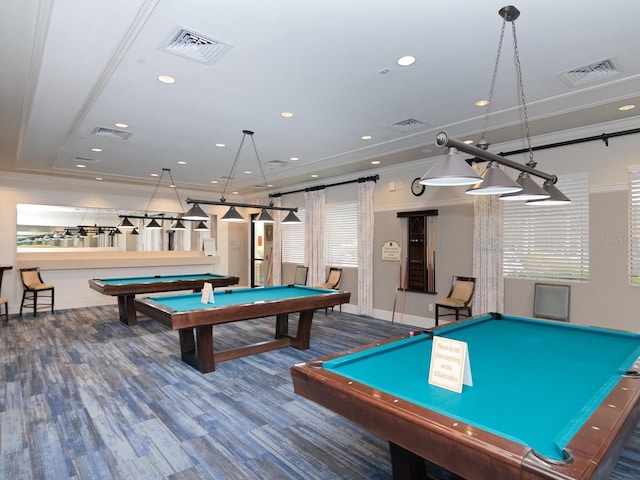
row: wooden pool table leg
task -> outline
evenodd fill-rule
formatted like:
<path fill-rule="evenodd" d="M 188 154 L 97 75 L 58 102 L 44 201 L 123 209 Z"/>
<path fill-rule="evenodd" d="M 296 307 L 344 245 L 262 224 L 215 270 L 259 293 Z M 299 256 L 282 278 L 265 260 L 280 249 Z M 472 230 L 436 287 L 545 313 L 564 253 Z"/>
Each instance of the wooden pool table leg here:
<path fill-rule="evenodd" d="M 204 326 L 179 330 L 181 356 L 182 360 L 198 370 L 202 373 L 209 373 L 215 371 L 214 355 L 212 333 L 212 325 L 206 325 Z M 194 336 L 194 329 L 195 331 L 195 339 Z"/>
<path fill-rule="evenodd" d="M 137 313 L 135 307 L 134 299 L 135 295 L 118 295 L 118 303 L 119 317 L 121 322 L 130 325 L 137 325 Z"/>
<path fill-rule="evenodd" d="M 391 456 L 393 477 L 394 480 L 404 480 L 427 479 L 427 472 L 424 459 L 414 453 L 409 451 L 390 441 L 389 442 L 390 452 Z"/>
<path fill-rule="evenodd" d="M 305 350 L 309 348 L 313 315 L 314 315 L 315 309 L 307 310 L 300 312 L 297 332 L 296 337 L 292 339 L 291 346 L 292 346 L 300 350 Z"/>
<path fill-rule="evenodd" d="M 276 318 L 276 323 L 275 338 L 282 338 L 288 336 L 289 325 L 288 318 L 288 313 L 284 313 L 282 314 L 278 314 Z"/>

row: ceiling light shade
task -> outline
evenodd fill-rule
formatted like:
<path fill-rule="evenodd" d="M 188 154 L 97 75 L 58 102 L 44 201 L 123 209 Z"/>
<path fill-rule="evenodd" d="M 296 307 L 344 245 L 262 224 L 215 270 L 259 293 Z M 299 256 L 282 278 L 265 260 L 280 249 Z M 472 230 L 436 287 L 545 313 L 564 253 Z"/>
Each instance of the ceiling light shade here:
<path fill-rule="evenodd" d="M 544 181 L 543 189 L 550 195 L 548 198 L 541 200 L 533 200 L 525 202 L 528 205 L 541 205 L 539 206 L 548 205 L 552 206 L 557 205 L 568 205 L 572 203 L 570 199 L 563 194 L 555 185 L 551 180 Z"/>
<path fill-rule="evenodd" d="M 127 218 L 129 217 L 124 217 L 124 218 L 117 227 L 124 229 L 135 228 L 135 225 Z"/>
<path fill-rule="evenodd" d="M 162 229 L 162 226 L 158 223 L 156 219 L 152 219 L 145 227 L 146 229 L 153 230 L 157 230 Z"/>
<path fill-rule="evenodd" d="M 235 206 L 231 206 L 229 209 L 221 219 L 221 221 L 234 222 L 240 222 L 244 221 L 244 219 L 236 209 Z"/>
<path fill-rule="evenodd" d="M 82 227 L 80 227 L 79 230 L 78 235 L 81 237 L 87 237 L 88 235 L 87 231 Z"/>
<path fill-rule="evenodd" d="M 470 185 L 484 181 L 477 173 L 464 159 L 456 148 L 449 147 L 443 158 L 440 159 L 421 179 L 419 183 L 428 186 L 453 186 Z"/>
<path fill-rule="evenodd" d="M 289 211 L 289 212 L 286 217 L 282 220 L 281 224 L 288 224 L 299 223 L 301 222 L 299 218 L 295 215 L 294 211 Z"/>
<path fill-rule="evenodd" d="M 116 227 L 112 232 L 113 234 L 118 235 L 122 234 L 122 233 L 119 228 Z"/>
<path fill-rule="evenodd" d="M 272 216 L 263 208 L 258 216 L 254 219 L 254 223 L 274 223 L 274 220 Z"/>
<path fill-rule="evenodd" d="M 500 197 L 500 200 L 509 201 L 518 201 L 541 200 L 551 197 L 538 183 L 533 180 L 527 172 L 521 172 L 516 180 L 516 182 L 523 188 L 520 192 L 505 194 Z"/>
<path fill-rule="evenodd" d="M 131 235 L 139 235 L 139 233 L 137 227 L 134 227 L 134 228 L 131 233 Z"/>
<path fill-rule="evenodd" d="M 182 218 L 188 220 L 196 220 L 205 221 L 209 219 L 209 217 L 202 209 L 198 204 L 194 204 L 189 210 L 186 214 L 184 214 Z"/>
<path fill-rule="evenodd" d="M 185 230 L 186 228 L 184 224 L 181 219 L 177 219 L 171 227 L 172 230 Z"/>
<path fill-rule="evenodd" d="M 207 231 L 209 230 L 208 227 L 204 221 L 200 221 L 196 227 L 195 226 L 194 231 Z"/>
<path fill-rule="evenodd" d="M 478 183 L 468 188 L 465 193 L 471 195 L 489 195 L 513 193 L 521 191 L 522 187 L 507 175 L 499 166 L 496 162 L 489 162 L 489 163 L 483 175 L 483 183 Z"/>

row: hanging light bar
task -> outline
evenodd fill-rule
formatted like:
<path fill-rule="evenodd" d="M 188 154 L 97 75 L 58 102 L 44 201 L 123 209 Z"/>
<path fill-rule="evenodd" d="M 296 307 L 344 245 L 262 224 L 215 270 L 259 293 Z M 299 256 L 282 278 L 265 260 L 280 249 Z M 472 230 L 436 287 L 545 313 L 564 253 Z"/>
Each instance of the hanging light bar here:
<path fill-rule="evenodd" d="M 440 132 L 436 138 L 436 146 L 448 148 L 446 158 L 448 158 L 452 149 L 457 149 L 490 163 L 483 176 L 484 182 L 472 186 L 465 192 L 472 195 L 493 194 L 502 194 L 501 200 L 526 200 L 530 203 L 540 204 L 550 197 L 555 195 L 558 202 L 569 200 L 554 186 L 558 177 L 536 170 L 533 157 L 521 65 L 519 57 L 515 21 L 521 13 L 516 7 L 510 5 L 499 9 L 498 14 L 503 20 L 489 93 L 480 142 L 476 147 L 448 137 L 447 132 Z M 513 39 L 514 59 L 519 97 L 525 127 L 529 156 L 527 164 L 523 165 L 487 151 L 489 144 L 485 139 L 485 135 L 492 103 L 506 25 L 511 22 Z M 446 162 L 441 161 L 430 169 L 420 182 L 426 185 L 458 185 L 463 183 L 455 183 L 460 175 L 452 168 L 448 168 Z M 500 169 L 499 164 L 521 172 L 515 182 Z M 529 176 L 537 176 L 545 180 L 544 187 L 540 188 Z"/>
<path fill-rule="evenodd" d="M 239 146 L 230 171 L 225 184 L 220 201 L 216 201 L 194 200 L 187 198 L 186 203 L 194 205 L 184 218 L 190 218 L 191 212 L 197 208 L 201 210 L 198 204 L 204 204 L 224 206 L 228 206 L 229 210 L 221 217 L 220 221 L 240 222 L 245 220 L 235 207 L 246 208 L 259 209 L 262 210 L 254 222 L 273 223 L 274 219 L 268 212 L 268 210 L 279 210 L 293 212 L 298 210 L 297 208 L 283 207 L 275 207 L 272 202 L 270 205 L 263 205 L 229 202 L 226 201 L 225 196 L 230 181 L 234 176 L 245 141 L 248 136 L 251 140 L 256 158 L 269 198 L 271 195 L 262 164 L 260 160 L 253 136 L 255 132 L 248 130 L 242 130 L 243 136 Z M 290 222 L 299 221 L 294 214 L 292 219 L 289 214 L 286 218 Z"/>

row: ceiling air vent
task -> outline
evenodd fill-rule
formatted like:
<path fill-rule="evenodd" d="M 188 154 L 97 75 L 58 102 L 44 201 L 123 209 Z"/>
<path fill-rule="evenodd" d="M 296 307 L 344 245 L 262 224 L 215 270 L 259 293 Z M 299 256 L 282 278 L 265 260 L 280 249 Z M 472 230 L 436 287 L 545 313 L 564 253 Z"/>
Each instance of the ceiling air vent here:
<path fill-rule="evenodd" d="M 284 161 L 275 159 L 277 160 L 268 161 L 265 165 L 266 165 L 270 168 L 283 167 L 290 164 L 289 163 L 289 162 Z"/>
<path fill-rule="evenodd" d="M 201 63 L 210 64 L 229 50 L 232 46 L 230 45 L 202 34 L 187 30 L 187 29 L 177 26 L 175 30 L 169 35 L 167 41 L 163 44 L 162 48 L 166 51 Z"/>
<path fill-rule="evenodd" d="M 619 75 L 619 71 L 611 59 L 607 59 L 584 66 L 572 69 L 558 75 L 569 87 L 577 87 L 592 83 L 598 82 Z"/>
<path fill-rule="evenodd" d="M 76 162 L 89 163 L 98 163 L 101 161 L 100 159 L 83 157 L 76 156 L 75 159 Z"/>
<path fill-rule="evenodd" d="M 102 127 L 97 127 L 93 130 L 92 134 L 100 136 L 105 137 L 116 139 L 124 140 L 128 139 L 131 135 L 131 133 L 124 131 L 118 130 Z"/>
<path fill-rule="evenodd" d="M 391 126 L 397 129 L 405 131 L 412 130 L 420 129 L 428 126 L 428 125 L 418 120 L 411 118 L 403 120 L 393 123 Z"/>

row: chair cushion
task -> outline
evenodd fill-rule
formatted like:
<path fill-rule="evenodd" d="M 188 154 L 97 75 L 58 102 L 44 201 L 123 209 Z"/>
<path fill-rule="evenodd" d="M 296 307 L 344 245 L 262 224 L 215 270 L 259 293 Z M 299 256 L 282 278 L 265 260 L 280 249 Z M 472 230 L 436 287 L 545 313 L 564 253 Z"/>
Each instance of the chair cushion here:
<path fill-rule="evenodd" d="M 50 284 L 42 283 L 38 283 L 36 284 L 28 285 L 29 290 L 39 290 L 37 291 L 52 289 L 54 288 L 54 285 Z"/>
<path fill-rule="evenodd" d="M 435 303 L 442 306 L 455 307 L 466 307 L 466 300 L 464 299 L 455 298 L 451 297 L 452 298 L 446 298 L 438 299 Z"/>
<path fill-rule="evenodd" d="M 8 303 L 8 299 L 6 298 L 4 298 L 0 297 L 0 304 L 7 303 Z"/>

